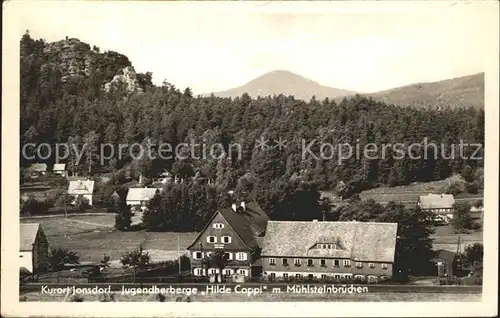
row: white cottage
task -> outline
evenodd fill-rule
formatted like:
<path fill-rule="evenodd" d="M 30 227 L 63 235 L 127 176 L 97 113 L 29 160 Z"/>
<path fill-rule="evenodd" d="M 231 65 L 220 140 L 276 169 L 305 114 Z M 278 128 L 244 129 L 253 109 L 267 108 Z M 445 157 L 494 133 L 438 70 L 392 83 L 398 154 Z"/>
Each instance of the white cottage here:
<path fill-rule="evenodd" d="M 69 182 L 68 193 L 68 195 L 74 196 L 75 197 L 75 201 L 76 203 L 76 198 L 80 196 L 87 199 L 90 206 L 92 206 L 92 200 L 95 181 L 91 180 L 75 180 Z"/>
<path fill-rule="evenodd" d="M 66 176 L 66 164 L 54 164 L 53 169 L 53 173 L 56 174 L 60 175 L 64 177 Z"/>
<path fill-rule="evenodd" d="M 156 191 L 160 191 L 161 193 L 162 189 L 160 188 L 129 188 L 128 191 L 127 195 L 126 200 L 127 205 L 134 206 L 139 205 L 144 209 L 148 201 L 154 197 L 156 193 Z"/>

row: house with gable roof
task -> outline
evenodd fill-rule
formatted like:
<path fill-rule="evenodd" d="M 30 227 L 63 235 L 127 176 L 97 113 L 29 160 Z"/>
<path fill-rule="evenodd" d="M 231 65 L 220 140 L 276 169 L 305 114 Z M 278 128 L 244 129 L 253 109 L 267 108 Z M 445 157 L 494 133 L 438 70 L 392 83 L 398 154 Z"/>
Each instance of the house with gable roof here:
<path fill-rule="evenodd" d="M 72 202 L 75 203 L 78 197 L 82 197 L 87 199 L 90 206 L 92 206 L 92 200 L 94 188 L 95 181 L 93 180 L 71 180 L 73 181 L 69 181 L 68 191 L 68 195 L 74 196 L 75 198 L 76 199 Z"/>
<path fill-rule="evenodd" d="M 20 261 L 19 266 L 20 270 L 28 271 L 31 273 L 36 273 L 43 272 L 48 269 L 48 241 L 40 224 L 36 223 L 20 223 L 20 240 L 19 257 Z"/>
<path fill-rule="evenodd" d="M 144 210 L 148 201 L 152 199 L 155 195 L 157 191 L 161 192 L 163 188 L 129 188 L 127 193 L 126 202 L 127 205 L 131 205 L 133 207 L 137 205 L 141 206 L 141 209 Z"/>
<path fill-rule="evenodd" d="M 66 164 L 61 163 L 57 163 L 53 165 L 53 173 L 65 177 L 66 175 Z"/>
<path fill-rule="evenodd" d="M 266 213 L 254 202 L 241 202 L 230 207 L 217 210 L 197 237 L 188 248 L 191 260 L 191 267 L 192 275 L 197 276 L 205 276 L 217 274 L 221 274 L 226 277 L 236 274 L 248 277 L 260 274 L 260 266 L 258 262 L 260 255 L 260 247 L 259 243 L 266 230 L 267 223 L 269 219 Z M 215 268 L 205 268 L 202 261 L 216 250 L 223 250 L 228 261 L 227 266 L 223 269 L 223 273 L 219 273 L 219 269 Z"/>
<path fill-rule="evenodd" d="M 434 213 L 436 221 L 442 221 L 449 222 L 453 217 L 454 210 L 453 206 L 455 202 L 454 196 L 450 194 L 429 194 L 424 196 L 420 196 L 417 202 L 417 206 L 421 209 Z"/>
<path fill-rule="evenodd" d="M 397 230 L 397 223 L 355 222 L 335 222 L 325 221 L 321 222 L 316 221 L 269 221 L 262 245 L 261 257 L 263 274 L 272 280 L 287 280 L 292 278 L 303 279 L 329 279 L 341 281 L 343 279 L 358 279 L 362 281 L 374 282 L 391 278 L 395 254 Z"/>

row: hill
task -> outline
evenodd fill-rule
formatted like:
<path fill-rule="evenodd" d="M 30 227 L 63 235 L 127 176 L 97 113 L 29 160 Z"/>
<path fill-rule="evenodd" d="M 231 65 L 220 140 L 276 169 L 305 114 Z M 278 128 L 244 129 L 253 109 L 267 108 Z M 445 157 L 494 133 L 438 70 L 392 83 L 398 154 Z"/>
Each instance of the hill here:
<path fill-rule="evenodd" d="M 473 107 L 479 109 L 484 109 L 484 72 L 472 75 L 466 76 L 435 82 L 427 83 L 418 83 L 365 95 L 371 98 L 382 101 L 387 104 L 393 104 L 403 106 L 423 107 L 427 106 L 440 107 Z"/>
<path fill-rule="evenodd" d="M 277 70 L 265 74 L 254 79 L 242 86 L 213 94 L 216 96 L 223 97 L 236 97 L 246 93 L 252 97 L 263 96 L 269 96 L 282 94 L 287 96 L 292 95 L 297 99 L 308 101 L 314 95 L 318 100 L 322 100 L 326 98 L 333 98 L 352 95 L 356 92 L 324 86 L 316 82 L 304 77 L 288 71 L 282 70 Z"/>

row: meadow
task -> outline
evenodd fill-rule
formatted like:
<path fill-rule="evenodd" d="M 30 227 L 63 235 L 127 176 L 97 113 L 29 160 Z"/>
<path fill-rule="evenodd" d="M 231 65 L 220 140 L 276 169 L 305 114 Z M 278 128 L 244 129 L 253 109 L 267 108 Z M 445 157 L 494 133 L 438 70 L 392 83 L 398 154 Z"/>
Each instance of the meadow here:
<path fill-rule="evenodd" d="M 106 255 L 110 257 L 112 266 L 120 266 L 118 261 L 124 252 L 138 248 L 142 244 L 144 250 L 150 254 L 153 261 L 163 261 L 176 259 L 180 253 L 185 253 L 186 249 L 194 240 L 198 233 L 192 232 L 183 233 L 167 232 L 156 232 L 138 231 L 122 232 L 114 229 L 114 214 L 88 214 L 82 215 L 68 215 L 67 218 L 61 215 L 54 216 L 21 218 L 21 223 L 29 223 L 33 222 L 40 223 L 48 239 L 50 246 L 67 248 L 79 254 L 81 262 L 99 262 Z M 459 235 L 462 249 L 468 244 L 479 243 L 483 242 L 482 231 L 474 231 L 463 234 L 456 234 L 450 225 L 436 227 L 435 232 L 432 236 L 434 240 L 434 249 L 445 249 L 456 252 Z"/>
<path fill-rule="evenodd" d="M 79 254 L 81 262 L 99 262 L 106 255 L 111 258 L 112 263 L 117 261 L 124 252 L 138 248 L 142 243 L 143 249 L 151 255 L 153 261 L 164 261 L 178 258 L 178 249 L 183 254 L 186 248 L 196 238 L 197 233 L 150 232 L 140 231 L 121 232 L 114 229 L 114 214 L 101 214 L 97 215 L 87 214 L 85 215 L 72 215 L 67 217 L 61 216 L 22 218 L 20 223 L 40 223 L 47 237 L 50 246 L 67 248 Z"/>

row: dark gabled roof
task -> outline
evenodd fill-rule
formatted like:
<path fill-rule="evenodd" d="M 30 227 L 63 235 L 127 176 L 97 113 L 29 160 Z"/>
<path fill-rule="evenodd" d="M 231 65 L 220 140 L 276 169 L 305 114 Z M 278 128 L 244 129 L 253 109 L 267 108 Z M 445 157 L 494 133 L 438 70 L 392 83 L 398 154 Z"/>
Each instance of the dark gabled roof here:
<path fill-rule="evenodd" d="M 439 258 L 439 259 L 443 259 L 452 263 L 455 258 L 456 254 L 453 252 L 447 250 L 441 249 L 439 250 L 437 250 L 433 258 L 433 260 Z"/>
<path fill-rule="evenodd" d="M 199 239 L 199 238 L 209 225 L 212 224 L 213 220 L 219 212 L 222 216 L 233 229 L 238 236 L 243 242 L 246 245 L 251 249 L 255 249 L 260 246 L 257 237 L 262 234 L 265 230 L 269 219 L 267 215 L 255 202 L 246 203 L 244 211 L 238 209 L 237 213 L 230 207 L 219 209 L 207 223 L 198 236 L 188 248 L 191 248 Z"/>
<path fill-rule="evenodd" d="M 258 236 L 265 232 L 267 225 L 268 221 L 270 220 L 268 216 L 256 202 L 249 202 L 245 204 L 245 210 L 242 212 L 244 216 L 250 224 L 254 232 L 254 236 Z"/>

